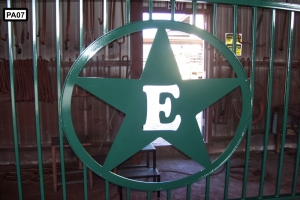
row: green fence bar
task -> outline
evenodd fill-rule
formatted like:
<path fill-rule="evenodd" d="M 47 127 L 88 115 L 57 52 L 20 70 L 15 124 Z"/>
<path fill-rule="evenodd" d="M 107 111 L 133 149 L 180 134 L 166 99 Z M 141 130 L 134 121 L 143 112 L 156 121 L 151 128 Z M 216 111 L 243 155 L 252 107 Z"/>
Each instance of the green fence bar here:
<path fill-rule="evenodd" d="M 187 184 L 186 198 L 188 200 L 192 199 L 191 198 L 191 184 L 189 184 L 188 186 Z"/>
<path fill-rule="evenodd" d="M 235 55 L 236 53 L 236 44 L 235 40 L 236 42 L 237 30 L 237 23 L 238 11 L 238 7 L 237 5 L 233 5 L 233 43 L 232 50 L 234 53 Z"/>
<path fill-rule="evenodd" d="M 80 54 L 85 49 L 85 45 L 87 46 L 88 44 L 84 44 L 84 27 L 88 25 L 86 24 L 84 24 L 84 5 L 83 0 L 79 0 L 79 29 L 80 35 L 79 33 L 80 49 Z M 83 171 L 83 183 L 84 195 L 84 199 L 87 200 L 88 198 L 88 192 L 87 175 L 87 168 L 85 164 L 83 163 L 82 167 Z"/>
<path fill-rule="evenodd" d="M 103 8 L 102 11 L 103 9 L 103 34 L 107 33 L 108 29 L 107 23 L 108 25 L 108 20 L 106 19 L 108 19 L 107 15 L 108 17 L 108 9 L 107 0 L 103 0 L 102 4 Z"/>
<path fill-rule="evenodd" d="M 197 0 L 193 0 L 192 5 L 193 14 L 192 17 L 192 25 L 196 26 L 194 25 L 196 25 L 196 21 L 197 9 Z"/>
<path fill-rule="evenodd" d="M 237 5 L 233 5 L 233 42 L 232 50 L 235 54 L 236 50 L 236 42 L 237 22 L 238 7 Z M 225 181 L 224 194 L 224 199 L 228 199 L 229 182 L 230 168 L 230 157 L 226 163 Z M 214 20 L 216 20 L 215 18 Z M 214 31 L 216 31 L 215 29 Z"/>
<path fill-rule="evenodd" d="M 149 0 L 149 20 L 152 20 L 153 8 L 153 0 Z"/>
<path fill-rule="evenodd" d="M 252 1 L 246 0 L 238 0 L 240 1 L 234 0 L 207 0 L 204 2 L 216 3 L 232 5 L 234 5 L 236 4 L 240 6 L 255 7 L 259 6 L 261 8 L 276 9 L 290 11 L 294 11 L 299 12 L 300 8 L 300 5 L 298 4 L 287 3 L 281 2 L 272 1 L 250 0 Z"/>
<path fill-rule="evenodd" d="M 288 110 L 289 101 L 290 89 L 291 72 L 292 62 L 292 45 L 293 41 L 294 21 L 294 12 L 290 12 L 289 17 L 288 41 L 287 56 L 286 80 L 285 87 L 284 108 L 283 121 L 282 128 L 282 132 L 281 145 L 279 161 L 278 172 L 277 177 L 276 192 L 276 196 L 279 196 L 280 192 L 281 180 L 282 176 L 282 172 L 284 155 L 284 149 L 287 127 L 286 129 Z"/>
<path fill-rule="evenodd" d="M 87 176 L 87 168 L 85 164 L 83 164 L 82 168 L 83 166 L 83 177 L 84 191 L 84 199 L 87 200 L 88 200 L 88 191 Z"/>
<path fill-rule="evenodd" d="M 175 0 L 171 0 L 171 20 L 174 21 L 175 9 Z"/>
<path fill-rule="evenodd" d="M 252 43 L 251 62 L 251 70 L 250 83 L 251 101 L 250 118 L 249 116 L 248 124 L 246 141 L 245 152 L 245 165 L 243 177 L 242 197 L 242 199 L 246 197 L 247 189 L 248 171 L 249 167 L 250 149 L 251 138 L 252 130 L 252 115 L 253 103 L 254 93 L 255 71 L 256 65 L 255 67 L 256 59 L 256 44 L 257 24 L 257 7 L 253 7 L 252 27 Z"/>
<path fill-rule="evenodd" d="M 85 27 L 84 20 L 84 9 L 83 0 L 79 0 L 79 37 L 80 53 L 84 50 L 85 46 L 84 41 L 84 25 Z M 105 21 L 104 19 L 103 21 Z M 104 22 L 103 23 L 104 25 Z"/>
<path fill-rule="evenodd" d="M 212 29 L 213 27 L 212 33 L 215 37 L 217 34 L 217 5 L 215 2 L 213 5 L 213 25 Z"/>
<path fill-rule="evenodd" d="M 171 190 L 169 190 L 171 189 L 167 190 L 167 200 L 170 200 L 171 198 Z"/>
<path fill-rule="evenodd" d="M 300 159 L 299 155 L 300 157 L 300 147 L 299 142 L 298 142 L 297 146 L 297 150 L 295 162 L 294 167 L 294 173 L 293 182 L 292 191 L 292 195 L 295 195 L 296 193 L 298 177 L 299 172 L 298 174 L 298 172 Z M 299 141 L 300 141 L 300 129 L 298 128 L 298 141 Z M 298 127 L 299 127 L 300 127 L 300 119 L 298 122 Z"/>
<path fill-rule="evenodd" d="M 230 158 L 229 158 L 226 163 L 226 168 L 225 177 L 225 181 L 224 192 L 223 199 L 226 200 L 228 199 L 229 181 L 230 171 Z"/>
<path fill-rule="evenodd" d="M 126 15 L 126 19 L 125 22 L 126 24 L 130 23 L 130 0 L 126 0 L 126 13 L 125 11 Z"/>
<path fill-rule="evenodd" d="M 15 82 L 14 71 L 14 67 L 13 38 L 12 23 L 14 22 L 8 22 L 8 46 L 9 64 L 10 80 L 11 96 L 12 116 L 13 135 L 14 145 L 14 149 L 16 165 L 16 172 L 17 178 L 18 192 L 19 200 L 23 200 L 22 179 L 21 173 L 20 158 L 19 150 L 18 129 L 17 117 L 16 102 L 16 95 L 15 97 L 16 91 Z M 7 6 L 8 8 L 12 8 L 12 0 L 7 0 Z"/>
<path fill-rule="evenodd" d="M 109 195 L 110 192 L 109 191 L 109 183 L 106 179 L 105 182 L 105 199 L 108 200 L 109 200 L 110 193 Z M 121 187 L 121 189 L 122 189 L 122 188 Z"/>
<path fill-rule="evenodd" d="M 210 192 L 210 182 L 211 176 L 210 175 L 206 177 L 206 184 L 205 195 L 205 199 L 208 200 L 209 200 Z"/>
<path fill-rule="evenodd" d="M 58 100 L 61 94 L 61 60 L 60 56 L 61 52 L 60 48 L 61 48 L 60 42 L 61 38 L 60 33 L 60 21 L 61 17 L 60 12 L 60 1 L 56 0 L 55 3 L 56 12 L 55 10 L 56 32 L 56 70 L 57 94 Z M 62 124 L 61 113 L 61 109 L 59 104 L 58 107 L 58 126 L 60 150 L 60 157 L 61 169 L 62 189 L 62 196 L 63 200 L 67 199 L 66 183 L 65 170 L 64 155 L 63 134 Z M 51 162 L 56 162 L 56 160 L 55 160 Z"/>
<path fill-rule="evenodd" d="M 35 118 L 37 147 L 38 158 L 39 176 L 40 190 L 41 194 L 41 199 L 43 200 L 45 199 L 44 184 L 43 163 L 42 151 L 41 144 L 41 136 L 40 119 L 39 98 L 38 76 L 37 53 L 38 54 L 37 50 L 36 31 L 37 26 L 36 25 L 36 20 L 34 19 L 37 19 L 36 12 L 36 0 L 32 1 L 32 34 L 33 58 L 33 62 L 34 82 L 34 94 Z"/>
<path fill-rule="evenodd" d="M 130 200 L 130 188 L 127 188 L 126 191 L 126 199 L 129 200 Z"/>
<path fill-rule="evenodd" d="M 148 190 L 147 193 L 147 200 L 151 200 L 151 191 Z"/>
<path fill-rule="evenodd" d="M 273 85 L 274 65 L 274 57 L 275 37 L 275 29 L 276 15 L 276 11 L 277 10 L 273 9 L 271 15 L 270 36 L 270 57 L 269 62 L 268 83 L 267 100 L 266 121 L 266 125 L 264 139 L 264 147 L 262 160 L 261 175 L 259 193 L 259 198 L 262 198 L 263 194 L 265 177 L 266 173 L 266 164 L 268 148 L 269 136 L 269 132 L 271 121 L 271 115 L 272 95 Z"/>

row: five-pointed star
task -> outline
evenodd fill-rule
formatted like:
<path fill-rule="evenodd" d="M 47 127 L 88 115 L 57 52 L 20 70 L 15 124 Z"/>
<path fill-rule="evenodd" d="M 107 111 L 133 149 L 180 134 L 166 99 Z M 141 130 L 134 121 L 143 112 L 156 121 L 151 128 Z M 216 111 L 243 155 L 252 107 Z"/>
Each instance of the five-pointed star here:
<path fill-rule="evenodd" d="M 241 84 L 241 80 L 236 78 L 226 79 L 182 80 L 167 34 L 165 29 L 158 29 L 143 72 L 140 79 L 123 79 L 78 77 L 76 83 L 81 87 L 126 114 L 123 122 L 105 161 L 102 167 L 107 170 L 111 170 L 120 164 L 157 138 L 162 137 L 188 156 L 196 161 L 204 167 L 208 167 L 211 163 L 205 144 L 196 119 L 196 115 Z M 169 123 L 173 121 L 176 115 L 180 115 L 181 121 L 177 130 L 143 130 L 146 121 L 147 109 L 147 99 L 146 94 L 143 90 L 143 86 L 162 86 L 177 85 L 180 92 L 179 98 L 175 98 L 168 93 L 162 93 L 159 100 L 162 105 L 168 96 L 171 100 L 171 115 L 167 117 L 160 113 L 160 119 L 161 123 Z"/>

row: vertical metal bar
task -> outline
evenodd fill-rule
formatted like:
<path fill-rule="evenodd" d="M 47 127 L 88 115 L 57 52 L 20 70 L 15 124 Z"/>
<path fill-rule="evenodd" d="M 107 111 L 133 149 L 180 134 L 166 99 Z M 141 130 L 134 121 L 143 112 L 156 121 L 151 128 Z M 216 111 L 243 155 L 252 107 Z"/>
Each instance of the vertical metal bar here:
<path fill-rule="evenodd" d="M 206 183 L 205 198 L 207 200 L 209 200 L 210 190 L 210 177 L 211 179 L 210 175 L 206 177 Z"/>
<path fill-rule="evenodd" d="M 19 200 L 22 200 L 23 198 L 22 182 L 21 171 L 20 161 L 19 148 L 18 131 L 17 118 L 16 101 L 15 92 L 16 88 L 15 88 L 14 67 L 13 40 L 12 23 L 10 20 L 8 23 L 8 44 L 9 64 L 10 79 L 11 95 L 12 116 L 13 133 L 14 137 L 14 148 L 16 164 L 17 180 L 18 190 Z M 12 2 L 11 0 L 7 0 L 7 6 L 8 8 L 12 8 Z"/>
<path fill-rule="evenodd" d="M 170 200 L 171 198 L 171 190 L 169 190 L 171 189 L 167 190 L 167 200 Z"/>
<path fill-rule="evenodd" d="M 256 44 L 257 24 L 257 6 L 253 8 L 252 28 L 252 38 L 251 67 L 251 74 L 250 87 L 251 103 L 250 116 L 252 116 L 254 89 L 255 73 L 256 53 Z M 248 123 L 247 136 L 246 140 L 245 155 L 245 165 L 243 179 L 242 196 L 243 200 L 246 196 L 247 190 L 247 182 L 249 165 L 250 149 L 251 138 L 252 128 L 252 117 L 250 117 Z"/>
<path fill-rule="evenodd" d="M 271 115 L 272 95 L 273 86 L 274 58 L 275 37 L 275 29 L 276 15 L 276 11 L 277 10 L 273 9 L 271 15 L 270 36 L 270 59 L 269 63 L 268 84 L 267 104 L 266 119 L 266 124 L 264 142 L 263 161 L 262 161 L 260 185 L 259 192 L 259 198 L 262 198 L 263 194 L 264 184 L 264 179 L 266 172 L 266 164 L 268 148 L 269 137 L 270 121 Z"/>
<path fill-rule="evenodd" d="M 236 44 L 237 28 L 237 21 L 238 11 L 238 7 L 237 5 L 233 5 L 233 45 L 232 50 L 234 53 L 235 55 L 236 53 Z"/>
<path fill-rule="evenodd" d="M 292 191 L 292 195 L 295 195 L 296 194 L 298 177 L 298 172 L 300 159 L 299 155 L 300 157 L 300 143 L 298 142 L 297 146 L 297 150 L 295 163 L 294 168 L 294 175 L 293 182 Z M 300 130 L 298 127 L 298 141 L 300 141 Z M 298 126 L 299 128 L 300 126 L 300 121 L 299 119 Z"/>
<path fill-rule="evenodd" d="M 226 166 L 225 179 L 224 194 L 223 199 L 226 200 L 228 199 L 228 195 L 229 183 L 230 167 L 230 157 L 226 163 Z"/>
<path fill-rule="evenodd" d="M 174 21 L 175 9 L 175 0 L 171 0 L 171 20 Z"/>
<path fill-rule="evenodd" d="M 237 23 L 238 7 L 237 5 L 233 5 L 233 43 L 232 50 L 236 55 L 236 39 Z M 228 199 L 229 182 L 230 168 L 230 157 L 226 163 L 226 167 L 225 182 L 224 195 L 224 199 Z M 214 27 L 215 25 L 216 21 L 215 23 L 214 21 Z M 217 20 L 215 19 L 214 19 L 215 21 Z"/>
<path fill-rule="evenodd" d="M 129 23 L 130 23 L 130 0 L 126 0 L 126 24 Z"/>
<path fill-rule="evenodd" d="M 216 36 L 217 32 L 217 3 L 214 3 L 213 6 L 213 35 Z"/>
<path fill-rule="evenodd" d="M 293 40 L 294 22 L 294 12 L 290 12 L 289 19 L 288 41 L 287 58 L 286 79 L 285 87 L 284 112 L 282 127 L 282 131 L 281 148 L 280 153 L 279 162 L 276 191 L 276 196 L 279 196 L 280 192 L 280 188 L 282 175 L 283 162 L 284 156 L 284 148 L 286 136 L 286 129 L 287 119 L 290 90 L 291 69 L 292 63 L 292 44 Z"/>
<path fill-rule="evenodd" d="M 80 47 L 80 54 L 83 51 L 84 47 L 84 9 L 83 0 L 79 0 L 79 37 L 80 45 L 79 43 Z M 105 28 L 104 22 L 105 24 L 105 19 L 104 20 L 103 18 L 103 24 Z M 105 14 L 104 13 L 104 18 L 105 18 Z M 104 8 L 103 10 L 105 10 Z M 104 28 L 103 29 L 104 31 Z"/>
<path fill-rule="evenodd" d="M 87 175 L 87 168 L 85 164 L 83 164 L 83 177 L 84 191 L 84 199 L 87 200 L 88 200 L 88 190 Z"/>
<path fill-rule="evenodd" d="M 84 24 L 84 7 L 83 0 L 79 0 L 79 24 L 80 32 L 79 36 L 80 46 L 80 52 L 81 54 L 84 49 L 84 26 L 86 26 L 86 24 Z M 85 164 L 83 164 L 83 176 L 84 194 L 84 199 L 87 200 L 88 198 L 88 192 L 87 175 L 87 168 Z"/>
<path fill-rule="evenodd" d="M 38 77 L 37 53 L 36 29 L 36 21 L 37 17 L 36 12 L 36 0 L 32 1 L 32 36 L 33 56 L 33 62 L 34 82 L 34 98 L 35 98 L 34 102 L 35 110 L 35 118 L 37 146 L 38 160 L 40 185 L 41 199 L 45 199 L 44 184 L 43 163 L 42 153 L 41 142 L 41 135 L 40 120 L 39 99 Z"/>
<path fill-rule="evenodd" d="M 130 188 L 127 188 L 126 191 L 126 199 L 129 200 L 130 200 Z M 122 188 L 121 187 L 121 189 L 122 189 Z"/>
<path fill-rule="evenodd" d="M 108 28 L 107 24 L 108 24 L 107 18 L 108 20 L 108 11 L 107 13 L 108 8 L 107 4 L 107 0 L 103 0 L 103 35 L 107 33 Z"/>
<path fill-rule="evenodd" d="M 152 18 L 153 10 L 153 0 L 149 0 L 149 20 L 150 20 L 154 19 Z"/>
<path fill-rule="evenodd" d="M 109 192 L 109 183 L 106 179 L 105 182 L 105 199 L 108 200 L 109 200 L 109 195 L 110 197 Z"/>
<path fill-rule="evenodd" d="M 194 25 L 196 25 L 196 21 L 197 9 L 197 0 L 193 0 L 192 5 L 193 14 L 192 17 L 192 25 L 196 26 Z"/>
<path fill-rule="evenodd" d="M 191 184 L 189 184 L 188 186 L 187 184 L 186 198 L 188 200 L 192 199 L 191 198 Z"/>
<path fill-rule="evenodd" d="M 61 49 L 60 42 L 61 37 L 60 34 L 60 21 L 61 17 L 60 12 L 60 4 L 59 0 L 56 0 L 56 12 L 56 60 L 57 82 L 57 97 L 60 98 L 61 92 L 61 60 L 60 53 L 61 55 L 60 47 Z M 58 119 L 59 137 L 60 155 L 61 169 L 62 189 L 62 194 L 63 200 L 67 199 L 66 183 L 65 170 L 64 156 L 63 133 L 62 127 L 61 108 L 59 104 L 58 109 Z M 52 162 L 56 162 L 54 159 Z"/>
<path fill-rule="evenodd" d="M 147 200 L 151 200 L 151 191 L 147 191 Z"/>

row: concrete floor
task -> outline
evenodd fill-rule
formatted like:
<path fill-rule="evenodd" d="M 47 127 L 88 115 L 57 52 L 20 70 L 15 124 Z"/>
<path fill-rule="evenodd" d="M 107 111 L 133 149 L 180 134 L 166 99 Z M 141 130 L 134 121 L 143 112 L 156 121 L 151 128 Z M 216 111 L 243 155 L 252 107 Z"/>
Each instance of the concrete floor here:
<path fill-rule="evenodd" d="M 158 158 L 157 163 L 157 167 L 161 174 L 161 181 L 170 181 L 188 176 L 199 170 L 200 166 L 194 161 L 183 156 L 179 156 L 168 158 Z M 0 166 L 0 200 L 5 200 L 18 199 L 17 184 L 15 180 L 15 166 Z M 22 166 L 23 184 L 23 199 L 27 200 L 37 200 L 41 199 L 38 179 L 36 178 L 37 174 L 37 170 L 36 166 Z M 265 179 L 264 195 L 274 195 L 276 187 L 278 154 L 269 150 L 267 162 L 267 175 Z M 262 155 L 259 151 L 258 153 L 251 153 L 250 162 L 250 168 L 258 173 L 249 174 L 251 180 L 247 184 L 247 197 L 257 196 L 259 191 L 259 170 L 261 166 L 261 159 Z M 293 179 L 295 154 L 290 152 L 286 152 L 284 157 L 283 174 L 281 184 L 281 194 L 290 193 Z M 223 199 L 225 180 L 225 170 L 223 166 L 211 176 L 210 187 L 210 194 L 209 199 Z M 45 199 L 50 200 L 54 200 L 62 199 L 62 190 L 59 186 L 57 192 L 53 192 L 53 186 L 51 165 L 45 165 L 45 185 Z M 234 173 L 232 173 L 229 182 L 229 198 L 240 198 L 242 190 L 242 181 L 238 179 L 242 176 L 238 172 L 242 172 L 244 168 L 233 168 Z M 105 181 L 94 174 L 93 176 L 94 184 L 93 188 L 88 188 L 88 193 L 89 199 L 94 200 L 105 199 Z M 83 190 L 83 184 L 67 185 L 67 199 L 74 200 L 80 200 L 84 199 Z M 205 198 L 205 180 L 201 180 L 192 184 L 191 191 L 191 199 L 196 200 Z M 186 187 L 172 190 L 172 194 L 171 199 L 186 199 Z M 233 155 L 231 162 L 231 166 L 239 166 L 243 161 L 243 153 Z M 131 191 L 131 199 L 135 200 L 142 199 L 147 199 L 145 192 Z M 110 199 L 119 199 L 117 186 L 110 184 Z M 166 191 L 162 191 L 160 198 L 156 198 L 156 193 L 152 192 L 152 199 L 162 199 L 166 199 Z M 77 175 L 68 175 L 66 180 L 82 178 L 82 174 Z M 71 163 L 67 165 L 67 170 L 77 167 L 75 163 Z M 300 186 L 298 186 L 297 191 L 300 192 Z M 125 200 L 125 190 L 123 193 Z M 217 156 L 211 156 L 212 159 Z"/>

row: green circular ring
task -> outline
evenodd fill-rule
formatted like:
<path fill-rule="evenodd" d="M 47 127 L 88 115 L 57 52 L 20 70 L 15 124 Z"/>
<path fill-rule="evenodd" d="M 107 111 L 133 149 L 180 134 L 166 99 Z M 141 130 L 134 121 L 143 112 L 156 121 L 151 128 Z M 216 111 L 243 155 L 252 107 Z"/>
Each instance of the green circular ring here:
<path fill-rule="evenodd" d="M 107 180 L 118 185 L 132 189 L 141 190 L 152 190 L 152 191 L 176 188 L 191 184 L 207 176 L 220 167 L 234 152 L 240 143 L 246 130 L 248 119 L 250 112 L 250 93 L 248 81 L 246 75 L 242 66 L 238 59 L 224 43 L 214 36 L 206 31 L 200 29 L 188 24 L 180 22 L 160 20 L 150 20 L 127 24 L 112 31 L 100 37 L 96 40 L 82 52 L 74 63 L 67 75 L 60 100 L 60 106 L 64 131 L 67 138 L 72 149 L 85 165 L 95 173 Z M 86 151 L 79 141 L 73 126 L 71 114 L 71 103 L 72 93 L 78 77 L 85 64 L 103 47 L 113 41 L 125 35 L 150 28 L 160 28 L 176 30 L 195 35 L 204 40 L 219 50 L 232 66 L 236 74 L 237 78 L 244 80 L 240 86 L 241 87 L 243 104 L 241 118 L 235 134 L 231 142 L 222 154 L 212 163 L 210 168 L 206 168 L 190 176 L 178 180 L 167 182 L 145 182 L 128 179 L 120 176 L 109 171 L 104 171 L 101 165 L 96 162 Z"/>

